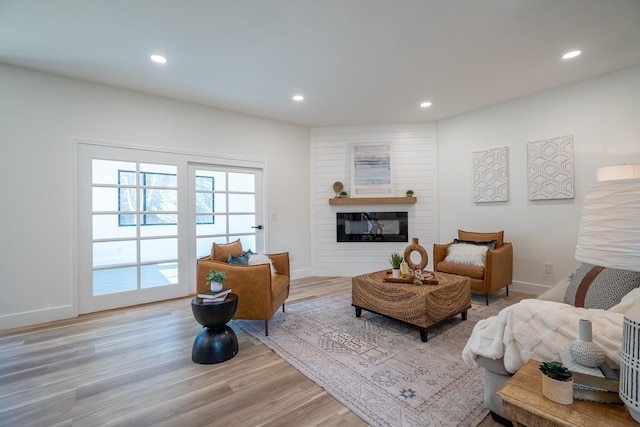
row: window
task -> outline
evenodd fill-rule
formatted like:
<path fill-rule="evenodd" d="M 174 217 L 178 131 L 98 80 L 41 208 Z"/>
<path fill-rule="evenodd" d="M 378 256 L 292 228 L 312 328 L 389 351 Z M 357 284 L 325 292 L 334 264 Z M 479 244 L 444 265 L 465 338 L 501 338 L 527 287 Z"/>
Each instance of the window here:
<path fill-rule="evenodd" d="M 140 214 L 141 226 L 154 225 L 177 225 L 175 221 L 175 215 L 167 215 L 160 212 L 177 211 L 177 192 L 165 188 L 175 188 L 177 185 L 176 174 L 140 171 L 141 197 L 141 211 L 146 213 Z M 120 213 L 118 217 L 118 226 L 135 226 L 137 208 L 136 203 L 136 172 L 128 170 L 118 170 L 118 211 L 131 213 Z M 214 177 L 196 176 L 197 189 L 203 191 L 210 191 L 210 193 L 199 193 L 196 202 L 200 211 L 214 212 L 213 190 L 214 186 Z M 211 215 L 198 217 L 198 223 L 205 224 L 214 224 L 215 217 Z"/>

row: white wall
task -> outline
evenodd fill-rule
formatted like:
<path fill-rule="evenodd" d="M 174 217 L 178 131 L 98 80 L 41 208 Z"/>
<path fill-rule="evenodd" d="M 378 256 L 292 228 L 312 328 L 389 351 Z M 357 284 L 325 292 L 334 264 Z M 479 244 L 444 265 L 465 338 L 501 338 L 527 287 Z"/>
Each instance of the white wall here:
<path fill-rule="evenodd" d="M 435 123 L 418 124 L 311 128 L 311 172 L 312 236 L 313 274 L 323 276 L 330 275 L 347 276 L 391 268 L 388 259 L 392 251 L 402 253 L 414 237 L 418 238 L 420 244 L 430 253 L 438 227 L 437 214 L 436 128 Z M 391 153 L 394 196 L 404 196 L 407 189 L 413 189 L 417 198 L 417 204 L 361 205 L 329 205 L 328 199 L 335 196 L 332 187 L 334 182 L 339 181 L 343 183 L 347 192 L 351 195 L 350 180 L 351 142 L 390 142 L 392 146 Z M 409 223 L 409 242 L 336 242 L 336 212 L 358 212 L 363 211 L 407 211 Z M 413 260 L 418 262 L 419 256 L 415 252 Z"/>
<path fill-rule="evenodd" d="M 2 252 L 0 259 L 0 329 L 73 316 L 76 312 L 73 279 L 75 273 L 72 256 L 73 242 L 76 226 L 73 222 L 72 207 L 74 195 L 71 187 L 74 171 L 71 153 L 71 138 L 76 137 L 142 147 L 165 148 L 178 151 L 264 160 L 267 165 L 266 175 L 268 190 L 266 227 L 268 250 L 272 252 L 289 251 L 293 256 L 292 273 L 295 278 L 307 275 L 311 268 L 310 245 L 310 215 L 308 198 L 294 196 L 309 193 L 309 128 L 243 115 L 0 64 L 0 187 L 3 200 L 0 211 Z"/>
<path fill-rule="evenodd" d="M 456 117 L 438 122 L 438 147 L 440 239 L 444 243 L 454 238 L 458 229 L 481 231 L 505 230 L 505 239 L 514 244 L 514 283 L 550 286 L 569 274 L 578 264 L 574 257 L 579 221 L 585 192 L 595 180 L 596 168 L 623 163 L 640 163 L 640 66 L 621 71 Z M 574 200 L 528 201 L 526 147 L 527 141 L 534 141 L 569 134 L 574 136 Z M 473 204 L 472 152 L 507 145 L 509 153 L 509 176 L 510 196 L 508 202 Z M 545 274 L 545 263 L 553 264 L 555 274 Z"/>

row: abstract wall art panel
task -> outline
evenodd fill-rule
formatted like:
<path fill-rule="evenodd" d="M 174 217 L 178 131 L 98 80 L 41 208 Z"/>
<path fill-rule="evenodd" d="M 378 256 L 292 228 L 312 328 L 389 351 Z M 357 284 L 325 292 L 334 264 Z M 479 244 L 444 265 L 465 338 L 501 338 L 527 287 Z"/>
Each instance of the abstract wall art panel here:
<path fill-rule="evenodd" d="M 483 151 L 473 152 L 474 199 L 474 202 L 479 203 L 508 201 L 508 180 L 507 176 L 508 154 L 507 146 Z"/>
<path fill-rule="evenodd" d="M 391 142 L 383 143 L 355 143 L 351 145 L 351 197 L 391 197 L 393 192 L 392 183 L 391 158 Z"/>
<path fill-rule="evenodd" d="M 544 140 L 528 142 L 527 147 L 529 200 L 541 200 L 570 199 L 574 197 L 573 192 L 573 135 L 566 135 Z"/>

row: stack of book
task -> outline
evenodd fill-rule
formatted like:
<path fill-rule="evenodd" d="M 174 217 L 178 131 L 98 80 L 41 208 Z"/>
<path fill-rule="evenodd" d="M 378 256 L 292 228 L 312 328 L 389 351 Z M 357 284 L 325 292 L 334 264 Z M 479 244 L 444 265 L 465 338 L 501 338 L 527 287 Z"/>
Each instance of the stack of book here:
<path fill-rule="evenodd" d="M 220 291 L 215 292 L 209 291 L 203 293 L 199 293 L 196 297 L 200 298 L 202 303 L 211 303 L 224 301 L 227 296 L 232 290 L 228 288 L 225 288 Z"/>

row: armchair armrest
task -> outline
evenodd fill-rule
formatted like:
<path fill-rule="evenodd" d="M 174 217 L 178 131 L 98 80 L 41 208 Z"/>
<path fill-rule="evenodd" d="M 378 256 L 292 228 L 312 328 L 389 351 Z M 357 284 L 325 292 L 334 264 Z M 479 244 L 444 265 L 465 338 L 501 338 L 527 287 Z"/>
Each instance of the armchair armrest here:
<path fill-rule="evenodd" d="M 488 291 L 501 288 L 501 287 L 508 286 L 512 283 L 513 273 L 513 250 L 512 243 L 504 242 L 503 246 L 493 249 L 489 249 L 486 256 L 485 277 L 485 284 L 488 284 L 492 287 Z"/>
<path fill-rule="evenodd" d="M 288 251 L 283 253 L 269 254 L 266 255 L 271 259 L 277 274 L 282 275 L 290 276 L 290 270 L 289 255 Z"/>
<path fill-rule="evenodd" d="M 434 271 L 438 271 L 437 269 L 437 265 L 444 260 L 447 254 L 447 250 L 450 244 L 434 244 L 433 249 L 433 269 Z"/>

